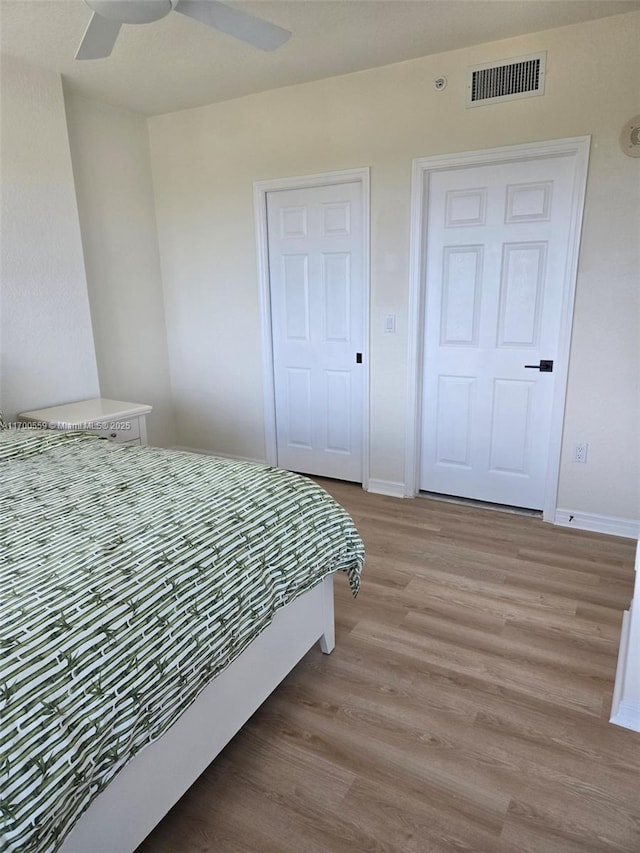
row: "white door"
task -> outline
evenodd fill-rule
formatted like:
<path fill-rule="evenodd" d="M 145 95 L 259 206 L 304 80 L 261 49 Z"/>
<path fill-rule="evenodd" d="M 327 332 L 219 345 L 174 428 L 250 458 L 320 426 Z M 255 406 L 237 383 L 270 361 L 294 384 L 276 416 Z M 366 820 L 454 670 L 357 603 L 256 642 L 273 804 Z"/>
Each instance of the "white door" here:
<path fill-rule="evenodd" d="M 358 482 L 362 481 L 364 297 L 363 266 L 362 188 L 359 181 L 337 185 L 271 192 L 267 193 L 267 219 L 276 421 L 277 462 L 280 467 L 299 472 Z"/>
<path fill-rule="evenodd" d="M 535 509 L 543 508 L 551 433 L 555 372 L 532 367 L 557 358 L 572 223 L 571 202 L 574 173 L 573 157 L 558 156 L 525 161 L 450 169 L 430 174 L 428 199 L 422 427 L 420 486 L 422 490 Z"/>

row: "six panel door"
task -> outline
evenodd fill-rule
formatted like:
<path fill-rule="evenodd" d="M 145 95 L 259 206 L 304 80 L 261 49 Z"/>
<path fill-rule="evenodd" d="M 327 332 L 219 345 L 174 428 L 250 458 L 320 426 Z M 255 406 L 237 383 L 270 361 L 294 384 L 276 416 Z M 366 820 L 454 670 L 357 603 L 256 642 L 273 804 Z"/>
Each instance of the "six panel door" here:
<path fill-rule="evenodd" d="M 267 215 L 278 466 L 294 471 L 358 482 L 362 482 L 362 432 L 363 414 L 362 365 L 357 363 L 356 354 L 362 352 L 364 327 L 362 194 L 360 182 L 339 185 L 272 192 L 267 193 Z"/>
<path fill-rule="evenodd" d="M 423 379 L 422 432 L 420 490 L 540 510 L 544 504 L 555 374 L 526 366 L 556 359 L 566 278 L 573 171 L 573 159 L 559 156 L 528 161 L 453 169 L 432 173 L 429 179 Z"/>

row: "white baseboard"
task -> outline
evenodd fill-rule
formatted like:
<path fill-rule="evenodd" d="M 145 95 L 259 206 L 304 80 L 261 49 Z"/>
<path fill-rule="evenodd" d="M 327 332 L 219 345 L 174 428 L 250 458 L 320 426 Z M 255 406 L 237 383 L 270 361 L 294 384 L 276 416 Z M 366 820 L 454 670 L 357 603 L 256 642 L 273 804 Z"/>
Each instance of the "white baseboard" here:
<path fill-rule="evenodd" d="M 624 612 L 614 689 L 610 722 L 620 726 L 640 732 L 640 543 L 638 543 L 636 554 L 634 594 L 629 610 Z"/>
<path fill-rule="evenodd" d="M 592 531 L 606 534 L 635 539 L 640 535 L 640 522 L 636 520 L 588 513 L 577 510 L 562 509 L 558 508 L 555 513 L 554 523 L 559 526 L 572 527 L 576 529 Z"/>
<path fill-rule="evenodd" d="M 630 647 L 631 611 L 624 611 L 620 643 L 610 721 L 613 724 L 640 732 L 640 701 L 633 698 L 625 698 L 625 694 L 628 690 L 628 683 L 631 679 L 630 674 L 637 671 L 639 651 Z"/>
<path fill-rule="evenodd" d="M 624 611 L 623 619 L 612 706 L 610 722 L 619 726 L 640 732 L 640 702 L 634 699 L 624 698 L 626 685 L 630 679 L 627 675 L 638 665 L 634 658 L 634 651 L 637 657 L 637 650 L 630 649 L 630 637 L 631 611 Z"/>
<path fill-rule="evenodd" d="M 405 498 L 405 484 L 400 482 L 390 481 L 370 478 L 368 484 L 367 491 L 377 494 L 400 498 Z"/>
<path fill-rule="evenodd" d="M 373 493 L 396 497 L 405 498 L 405 488 L 404 483 L 383 480 L 369 479 L 365 490 Z M 263 459 L 259 459 L 221 452 L 201 449 L 188 446 L 173 445 L 171 449 L 205 455 L 214 456 L 262 465 L 269 464 Z"/>
<path fill-rule="evenodd" d="M 610 723 L 627 728 L 636 732 L 640 732 L 640 703 L 635 703 L 624 700 L 620 702 L 610 718 Z"/>
<path fill-rule="evenodd" d="M 625 703 L 622 699 L 626 673 L 629 661 L 630 610 L 623 613 L 623 617 L 615 680 L 610 722 L 625 727 L 629 727 L 626 722 L 628 715 L 625 711 Z"/>
<path fill-rule="evenodd" d="M 213 456 L 240 461 L 263 465 L 267 464 L 265 460 L 217 451 L 208 450 L 187 446 L 173 445 L 170 449 L 181 451 L 194 453 L 202 455 L 206 455 Z"/>

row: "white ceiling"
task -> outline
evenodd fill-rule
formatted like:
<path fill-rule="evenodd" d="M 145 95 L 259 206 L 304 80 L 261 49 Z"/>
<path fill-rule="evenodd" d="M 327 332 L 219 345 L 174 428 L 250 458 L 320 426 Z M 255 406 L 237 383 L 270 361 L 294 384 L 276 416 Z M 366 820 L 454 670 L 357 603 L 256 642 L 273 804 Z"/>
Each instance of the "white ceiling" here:
<path fill-rule="evenodd" d="M 381 0 L 246 0 L 232 4 L 293 31 L 292 37 L 281 49 L 267 54 L 174 12 L 156 23 L 123 27 L 110 59 L 79 62 L 73 58 L 91 13 L 83 0 L 0 0 L 0 21 L 2 28 L 2 52 L 61 73 L 70 89 L 148 115 L 170 112 L 293 84 L 311 81 L 508 37 L 640 9 L 640 0 Z"/>

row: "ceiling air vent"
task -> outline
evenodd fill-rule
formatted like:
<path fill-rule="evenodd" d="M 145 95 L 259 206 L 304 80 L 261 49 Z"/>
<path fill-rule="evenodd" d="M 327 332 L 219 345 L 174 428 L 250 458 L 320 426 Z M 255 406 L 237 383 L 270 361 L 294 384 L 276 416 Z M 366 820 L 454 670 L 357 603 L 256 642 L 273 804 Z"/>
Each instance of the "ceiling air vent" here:
<path fill-rule="evenodd" d="M 476 66 L 469 69 L 467 92 L 467 106 L 477 106 L 496 102 L 543 95 L 546 59 L 546 51 L 534 55 Z"/>

